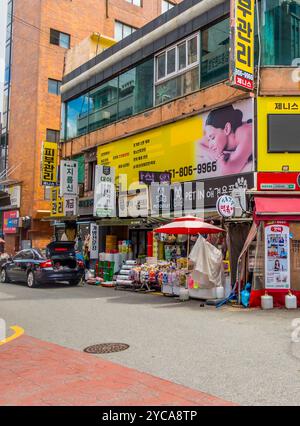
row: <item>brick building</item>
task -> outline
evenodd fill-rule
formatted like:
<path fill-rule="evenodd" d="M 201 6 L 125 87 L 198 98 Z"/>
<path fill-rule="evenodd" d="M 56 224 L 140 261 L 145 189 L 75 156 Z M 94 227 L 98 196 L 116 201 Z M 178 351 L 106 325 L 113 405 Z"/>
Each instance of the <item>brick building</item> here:
<path fill-rule="evenodd" d="M 3 205 L 0 210 L 8 212 L 14 210 L 12 217 L 27 217 L 27 226 L 13 228 L 9 230 L 5 224 L 4 230 L 7 251 L 13 252 L 21 248 L 21 240 L 30 240 L 35 247 L 44 247 L 53 234 L 49 222 L 41 220 L 50 213 L 48 190 L 40 184 L 40 162 L 42 140 L 59 141 L 61 100 L 60 93 L 60 86 L 64 70 L 64 63 L 66 51 L 94 32 L 106 36 L 120 40 L 180 1 L 178 0 L 84 0 L 8 0 L 8 9 L 3 127 L 1 139 L 1 183 L 4 188 L 20 191 L 20 201 L 15 205 Z"/>

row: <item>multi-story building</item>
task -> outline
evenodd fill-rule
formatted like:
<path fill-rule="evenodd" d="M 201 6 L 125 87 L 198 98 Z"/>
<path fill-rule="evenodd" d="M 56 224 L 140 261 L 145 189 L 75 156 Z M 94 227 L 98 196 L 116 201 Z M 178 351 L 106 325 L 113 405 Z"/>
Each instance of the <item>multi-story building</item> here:
<path fill-rule="evenodd" d="M 79 201 L 79 221 L 83 219 L 100 225 L 100 234 L 116 234 L 121 239 L 132 239 L 136 257 L 147 251 L 147 233 L 153 223 L 150 219 L 137 220 L 101 219 L 94 216 L 93 206 L 96 165 L 114 166 L 116 177 L 125 172 L 130 183 L 144 179 L 145 174 L 154 176 L 153 172 L 169 172 L 172 182 L 203 182 L 204 190 L 199 193 L 204 202 L 206 216 L 216 217 L 216 203 L 219 196 L 240 188 L 247 190 L 255 188 L 256 172 L 269 171 L 275 175 L 283 170 L 299 172 L 300 150 L 297 144 L 297 126 L 300 108 L 299 88 L 300 38 L 300 0 L 262 0 L 257 2 L 245 0 L 228 0 L 200 1 L 186 0 L 85 64 L 63 77 L 62 92 L 64 116 L 63 129 L 62 157 L 80 159 L 85 162 L 84 190 Z M 256 64 L 255 89 L 243 90 L 232 83 L 230 72 L 233 66 L 230 45 L 234 32 L 230 25 L 230 7 L 235 4 L 243 15 L 236 27 L 240 41 L 239 59 L 246 64 L 246 53 L 251 47 L 248 39 L 255 30 L 245 20 L 254 4 L 256 21 L 255 32 L 255 58 Z M 247 216 L 245 205 L 238 209 L 245 212 L 240 219 L 229 224 L 231 228 L 230 239 L 235 248 L 231 263 L 235 273 L 237 257 L 242 248 L 252 217 Z M 187 199 L 194 200 L 198 193 L 192 188 L 187 193 Z M 277 203 L 284 209 L 285 201 Z M 105 249 L 100 243 L 99 251 Z"/>
<path fill-rule="evenodd" d="M 178 0 L 71 0 L 8 0 L 8 9 L 6 55 L 4 98 L 3 127 L 1 138 L 1 184 L 15 195 L 13 203 L 2 205 L 1 209 L 4 217 L 4 229 L 7 251 L 12 252 L 19 249 L 23 241 L 30 241 L 33 246 L 42 247 L 51 239 L 52 232 L 49 222 L 42 220 L 50 213 L 48 189 L 42 186 L 40 169 L 42 141 L 60 142 L 60 115 L 61 105 L 60 88 L 63 74 L 66 51 L 93 33 L 119 41 L 180 1 Z M 18 216 L 28 218 L 23 221 L 15 221 Z M 14 220 L 12 227 L 9 218 Z"/>

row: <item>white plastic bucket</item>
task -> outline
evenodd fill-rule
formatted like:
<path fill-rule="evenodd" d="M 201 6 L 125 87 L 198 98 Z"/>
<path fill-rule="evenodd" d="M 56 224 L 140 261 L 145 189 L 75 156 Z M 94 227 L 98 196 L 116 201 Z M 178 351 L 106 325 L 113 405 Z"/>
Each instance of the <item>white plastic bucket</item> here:
<path fill-rule="evenodd" d="M 265 296 L 261 296 L 261 308 L 265 310 L 269 309 L 273 309 L 273 297 L 269 295 L 263 295 Z"/>
<path fill-rule="evenodd" d="M 297 299 L 295 295 L 289 294 L 285 296 L 285 307 L 288 309 L 297 309 Z"/>

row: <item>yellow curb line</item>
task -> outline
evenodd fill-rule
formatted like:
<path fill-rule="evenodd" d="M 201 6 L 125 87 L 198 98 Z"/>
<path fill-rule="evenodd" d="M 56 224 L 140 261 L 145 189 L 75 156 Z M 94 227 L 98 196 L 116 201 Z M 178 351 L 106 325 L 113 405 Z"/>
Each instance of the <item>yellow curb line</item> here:
<path fill-rule="evenodd" d="M 11 336 L 5 339 L 0 341 L 0 346 L 10 342 L 13 340 L 14 340 L 24 334 L 24 329 L 18 326 L 11 326 L 10 329 L 12 329 L 14 332 L 15 333 Z"/>

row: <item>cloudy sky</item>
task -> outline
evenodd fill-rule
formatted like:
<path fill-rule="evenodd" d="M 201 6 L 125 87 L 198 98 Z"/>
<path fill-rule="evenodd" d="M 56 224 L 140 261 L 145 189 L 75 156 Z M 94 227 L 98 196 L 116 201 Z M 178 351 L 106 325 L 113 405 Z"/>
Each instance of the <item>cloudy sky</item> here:
<path fill-rule="evenodd" d="M 7 0 L 0 0 L 0 111 L 2 111 L 3 101 L 2 102 L 3 96 L 3 86 L 4 74 L 5 52 L 5 47 L 6 25 L 6 18 L 7 4 Z"/>

